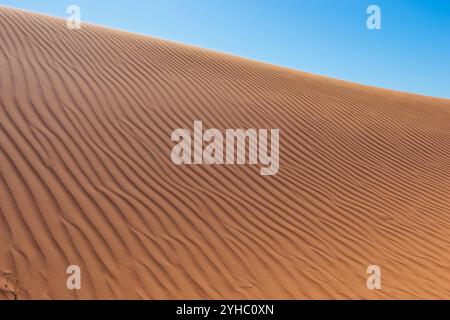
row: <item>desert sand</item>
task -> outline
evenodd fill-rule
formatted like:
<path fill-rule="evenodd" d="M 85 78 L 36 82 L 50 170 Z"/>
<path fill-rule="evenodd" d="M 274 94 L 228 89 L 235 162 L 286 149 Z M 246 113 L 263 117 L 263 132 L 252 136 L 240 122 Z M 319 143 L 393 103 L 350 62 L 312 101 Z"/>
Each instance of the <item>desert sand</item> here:
<path fill-rule="evenodd" d="M 404 93 L 341 81 L 164 40 L 83 23 L 81 30 L 68 30 L 63 19 L 11 9 L 0 8 L 0 299 L 242 299 L 365 299 L 450 298 L 450 100 Z M 258 166 L 175 165 L 171 160 L 171 132 L 176 128 L 191 128 L 195 119 L 212 128 L 280 128 L 280 169 L 276 175 L 260 176 Z M 380 265 L 382 290 L 369 290 L 366 286 L 368 265 Z M 66 289 L 67 266 L 78 265 L 81 269 L 81 290 Z"/>

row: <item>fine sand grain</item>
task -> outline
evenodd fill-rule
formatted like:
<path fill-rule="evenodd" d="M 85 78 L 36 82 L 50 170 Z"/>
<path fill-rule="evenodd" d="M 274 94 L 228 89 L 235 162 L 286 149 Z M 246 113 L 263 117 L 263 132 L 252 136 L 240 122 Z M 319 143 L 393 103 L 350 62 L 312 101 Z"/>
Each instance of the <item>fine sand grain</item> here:
<path fill-rule="evenodd" d="M 64 20 L 2 7 L 0 11 L 0 299 L 183 298 L 284 298 L 450 298 L 450 100 L 413 95 L 340 81 L 154 38 L 86 24 L 79 30 L 67 30 Z M 260 176 L 258 165 L 175 166 L 169 157 L 174 144 L 169 137 L 174 128 L 192 128 L 193 120 L 201 120 L 207 128 L 280 128 L 280 171 L 274 176 Z M 382 290 L 366 289 L 367 266 L 378 265 L 382 271 Z M 66 289 L 66 268 L 72 264 L 81 266 L 81 290 Z"/>

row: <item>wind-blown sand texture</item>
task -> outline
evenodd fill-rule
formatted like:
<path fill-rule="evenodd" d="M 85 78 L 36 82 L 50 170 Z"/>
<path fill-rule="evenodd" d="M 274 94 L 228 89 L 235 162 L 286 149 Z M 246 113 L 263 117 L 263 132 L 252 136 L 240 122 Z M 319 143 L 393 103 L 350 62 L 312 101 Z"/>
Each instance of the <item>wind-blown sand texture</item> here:
<path fill-rule="evenodd" d="M 67 30 L 65 20 L 1 7 L 0 20 L 0 299 L 182 298 L 297 298 L 450 298 L 450 100 L 413 95 L 340 81 L 172 42 L 86 24 L 79 30 Z M 175 128 L 192 128 L 193 120 L 201 120 L 208 128 L 280 128 L 280 171 L 274 176 L 260 176 L 258 166 L 175 166 L 169 157 L 173 144 L 169 137 Z M 366 268 L 373 264 L 382 267 L 382 290 L 366 289 Z M 81 266 L 82 290 L 66 289 L 66 268 L 73 264 Z"/>

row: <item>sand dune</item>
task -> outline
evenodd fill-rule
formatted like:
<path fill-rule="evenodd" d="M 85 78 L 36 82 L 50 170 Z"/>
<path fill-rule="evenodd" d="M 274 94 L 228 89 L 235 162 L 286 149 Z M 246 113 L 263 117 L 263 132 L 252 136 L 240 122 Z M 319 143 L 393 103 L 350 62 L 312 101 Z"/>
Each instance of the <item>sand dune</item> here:
<path fill-rule="evenodd" d="M 340 81 L 162 40 L 86 24 L 79 30 L 67 30 L 64 20 L 16 10 L 0 8 L 0 299 L 180 298 L 299 298 L 450 298 L 450 100 L 413 95 Z M 176 165 L 171 162 L 171 132 L 176 128 L 191 128 L 195 119 L 212 128 L 280 128 L 280 171 L 274 176 L 260 176 L 258 166 L 233 166 Z M 379 264 L 382 271 L 382 290 L 366 289 L 366 267 Z M 66 289 L 66 267 L 80 265 L 82 290 Z"/>

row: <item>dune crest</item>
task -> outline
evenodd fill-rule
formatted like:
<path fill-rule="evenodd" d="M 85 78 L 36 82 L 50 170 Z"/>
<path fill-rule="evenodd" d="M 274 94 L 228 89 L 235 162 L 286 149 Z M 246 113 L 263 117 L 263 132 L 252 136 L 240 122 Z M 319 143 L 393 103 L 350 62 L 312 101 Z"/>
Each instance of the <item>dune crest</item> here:
<path fill-rule="evenodd" d="M 185 298 L 289 298 L 450 298 L 450 101 L 375 88 L 322 77 L 189 46 L 87 24 L 79 30 L 67 30 L 64 20 L 7 8 L 0 8 L 0 299 Z M 196 118 L 209 128 L 280 128 L 280 171 L 274 176 L 260 176 L 258 166 L 178 166 L 171 162 L 171 132 L 177 128 L 191 128 Z M 379 265 L 382 271 L 382 290 L 368 290 L 366 283 L 368 265 Z M 68 265 L 81 267 L 81 290 L 67 290 Z"/>

